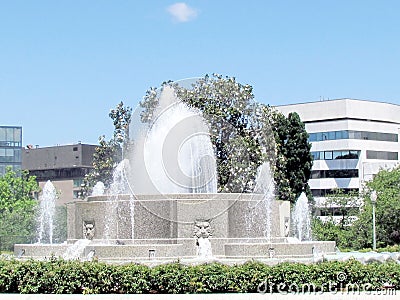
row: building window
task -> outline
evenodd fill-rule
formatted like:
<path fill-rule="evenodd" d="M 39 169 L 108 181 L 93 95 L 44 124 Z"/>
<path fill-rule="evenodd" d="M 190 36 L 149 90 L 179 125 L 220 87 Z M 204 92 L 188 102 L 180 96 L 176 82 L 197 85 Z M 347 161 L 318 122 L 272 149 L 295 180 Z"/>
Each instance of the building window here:
<path fill-rule="evenodd" d="M 73 191 L 73 197 L 74 199 L 78 199 L 80 195 L 80 191 Z"/>
<path fill-rule="evenodd" d="M 377 151 L 376 151 L 368 150 L 366 152 L 366 158 L 368 159 L 372 159 L 389 160 L 398 160 L 398 152 Z"/>
<path fill-rule="evenodd" d="M 328 140 L 349 139 L 357 139 L 370 140 L 379 141 L 398 142 L 398 134 L 388 133 L 371 132 L 363 131 L 344 130 L 340 131 L 333 131 L 325 132 L 309 133 L 309 142 L 315 142 Z"/>
<path fill-rule="evenodd" d="M 325 151 L 324 154 L 324 159 L 327 160 L 331 160 L 333 159 L 333 155 L 332 151 Z"/>
<path fill-rule="evenodd" d="M 22 134 L 22 127 L 0 126 L 0 176 L 4 175 L 6 170 L 7 166 L 9 166 L 16 171 L 21 169 L 22 160 L 21 156 Z"/>
<path fill-rule="evenodd" d="M 58 169 L 36 170 L 31 170 L 29 175 L 36 176 L 38 180 L 43 180 L 64 179 L 79 178 L 79 177 L 83 178 L 87 174 L 90 172 L 90 168 L 85 168 L 82 167 L 78 168 L 64 168 Z"/>
<path fill-rule="evenodd" d="M 336 207 L 328 207 L 324 208 L 321 208 L 320 207 L 318 216 L 341 216 L 345 215 L 350 216 L 355 215 L 359 212 L 359 208 L 357 207 L 344 207 L 340 208 Z"/>
<path fill-rule="evenodd" d="M 360 156 L 360 151 L 358 150 L 333 150 L 331 151 L 315 151 L 310 153 L 313 155 L 314 160 L 323 160 L 342 159 L 358 159 Z"/>
<path fill-rule="evenodd" d="M 73 151 L 78 151 L 78 147 L 73 147 Z"/>
<path fill-rule="evenodd" d="M 340 169 L 336 170 L 315 170 L 311 171 L 311 179 L 333 178 L 358 178 L 359 176 L 358 169 Z"/>
<path fill-rule="evenodd" d="M 320 152 L 316 151 L 315 152 L 311 152 L 312 156 L 313 156 L 313 160 L 320 160 Z"/>
<path fill-rule="evenodd" d="M 335 194 L 337 192 L 337 188 L 335 189 L 313 189 L 312 191 L 312 195 L 315 197 L 325 197 L 329 195 Z M 359 189 L 357 188 L 340 188 L 341 191 L 345 194 L 354 193 L 359 191 Z"/>
<path fill-rule="evenodd" d="M 83 179 L 73 179 L 73 187 L 81 187 L 81 186 L 83 183 Z"/>

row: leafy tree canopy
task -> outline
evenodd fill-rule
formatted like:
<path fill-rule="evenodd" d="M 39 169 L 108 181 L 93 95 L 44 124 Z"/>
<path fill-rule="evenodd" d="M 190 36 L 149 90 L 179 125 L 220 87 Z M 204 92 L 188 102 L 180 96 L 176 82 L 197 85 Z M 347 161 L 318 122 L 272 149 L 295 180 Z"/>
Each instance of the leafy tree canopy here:
<path fill-rule="evenodd" d="M 367 189 L 363 210 L 357 225 L 362 232 L 364 232 L 364 236 L 372 236 L 372 204 L 370 198 L 370 191 L 375 190 L 378 196 L 376 203 L 376 219 L 377 241 L 378 245 L 391 245 L 400 243 L 400 216 L 398 212 L 400 211 L 400 166 L 399 166 L 391 170 L 382 170 L 377 173 L 371 181 L 366 183 Z"/>
<path fill-rule="evenodd" d="M 225 77 L 215 74 L 211 77 L 207 76 L 197 81 L 189 90 L 174 84 L 178 98 L 191 107 L 198 109 L 209 124 L 211 139 L 216 155 L 219 190 L 225 192 L 253 192 L 258 167 L 268 159 L 273 166 L 275 154 L 275 146 L 269 120 L 269 109 L 253 101 L 254 96 L 250 85 L 239 84 L 234 77 Z"/>
<path fill-rule="evenodd" d="M 27 242 L 26 237 L 34 234 L 35 226 L 35 210 L 37 206 L 37 201 L 34 196 L 35 193 L 39 192 L 39 187 L 34 176 L 29 176 L 28 171 L 20 171 L 16 172 L 9 168 L 8 167 L 6 173 L 0 179 L 0 235 L 3 236 L 3 250 L 6 244 L 11 249 L 14 242 Z"/>
<path fill-rule="evenodd" d="M 390 170 L 381 170 L 374 177 L 372 181 L 367 182 L 364 190 L 360 196 L 339 194 L 331 196 L 331 198 L 340 210 L 352 205 L 355 206 L 360 205 L 360 197 L 362 201 L 359 214 L 354 213 L 358 218 L 348 226 L 341 226 L 348 225 L 348 219 L 349 215 L 342 211 L 343 218 L 339 224 L 333 224 L 333 222 L 328 222 L 324 224 L 315 222 L 314 232 L 319 238 L 324 239 L 324 236 L 336 236 L 337 245 L 348 248 L 357 249 L 371 248 L 373 241 L 373 217 L 371 197 L 371 193 L 373 190 L 377 192 L 376 211 L 375 209 L 376 221 L 376 236 L 378 248 L 383 247 L 400 244 L 400 217 L 398 212 L 400 211 L 400 166 Z"/>
<path fill-rule="evenodd" d="M 331 213 L 330 215 L 326 213 L 326 219 L 323 221 L 316 217 L 313 218 L 312 227 L 313 237 L 317 240 L 324 240 L 335 241 L 337 246 L 342 249 L 349 248 L 359 249 L 359 240 L 358 242 L 359 235 L 353 225 L 355 220 L 359 217 L 360 212 L 359 208 L 361 203 L 361 199 L 359 193 L 351 192 L 353 193 L 344 193 L 344 191 L 340 189 L 336 189 L 332 194 L 328 195 L 322 208 Z M 334 214 L 334 210 L 337 214 Z"/>
<path fill-rule="evenodd" d="M 302 191 L 307 191 L 307 183 L 312 165 L 311 146 L 307 141 L 308 135 L 302 122 L 297 114 L 290 114 L 288 118 L 270 107 L 255 102 L 252 87 L 238 83 L 235 78 L 214 74 L 200 79 L 189 88 L 185 88 L 178 83 L 164 82 L 161 87 L 161 91 L 167 85 L 174 87 L 178 98 L 192 108 L 199 110 L 208 122 L 217 162 L 217 167 L 219 191 L 226 192 L 253 192 L 258 167 L 264 162 L 268 161 L 274 171 L 279 198 L 294 202 Z M 158 103 L 160 92 L 157 88 L 152 88 L 147 91 L 143 100 L 140 104 L 143 109 L 141 116 L 143 122 L 151 123 Z"/>
<path fill-rule="evenodd" d="M 99 144 L 96 148 L 93 158 L 93 169 L 85 178 L 85 187 L 82 192 L 82 196 L 88 193 L 95 184 L 99 181 L 103 182 L 106 187 L 109 187 L 112 181 L 112 172 L 115 167 L 121 160 L 123 151 L 126 151 L 128 147 L 129 133 L 129 126 L 132 114 L 132 108 L 125 106 L 122 100 L 115 108 L 110 111 L 109 116 L 112 119 L 114 127 L 113 137 L 108 142 L 103 135 L 99 137 Z"/>
<path fill-rule="evenodd" d="M 4 175 L 0 179 L 0 212 L 9 212 L 22 210 L 28 208 L 33 208 L 37 203 L 34 197 L 34 193 L 39 191 L 38 185 L 34 176 L 29 176 L 28 171 L 24 171 L 16 172 L 9 167 Z"/>

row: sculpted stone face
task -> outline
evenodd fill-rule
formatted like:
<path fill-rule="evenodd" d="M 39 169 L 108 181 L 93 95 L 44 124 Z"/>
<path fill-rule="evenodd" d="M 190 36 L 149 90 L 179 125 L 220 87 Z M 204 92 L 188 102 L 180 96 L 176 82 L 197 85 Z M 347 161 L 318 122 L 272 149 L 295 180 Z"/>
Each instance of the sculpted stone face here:
<path fill-rule="evenodd" d="M 195 237 L 200 238 L 207 238 L 211 236 L 212 235 L 211 232 L 210 222 L 208 221 L 200 221 L 196 220 L 195 222 L 194 235 Z"/>
<path fill-rule="evenodd" d="M 86 221 L 84 223 L 83 233 L 85 238 L 91 240 L 94 238 L 95 230 L 94 222 Z"/>

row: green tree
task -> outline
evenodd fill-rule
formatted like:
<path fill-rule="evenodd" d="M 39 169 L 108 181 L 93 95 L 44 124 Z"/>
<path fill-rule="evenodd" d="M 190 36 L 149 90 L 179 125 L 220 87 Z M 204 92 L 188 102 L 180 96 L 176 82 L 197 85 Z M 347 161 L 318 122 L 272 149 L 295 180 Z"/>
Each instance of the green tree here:
<path fill-rule="evenodd" d="M 237 82 L 235 78 L 213 74 L 212 78 L 207 76 L 199 80 L 189 89 L 174 84 L 178 98 L 191 107 L 198 109 L 209 124 L 211 139 L 216 157 L 219 190 L 225 192 L 253 192 L 258 167 L 268 159 L 273 163 L 275 154 L 274 141 L 268 117 L 269 110 L 253 101 L 254 96 L 250 85 L 243 85 Z"/>
<path fill-rule="evenodd" d="M 358 237 L 360 246 L 365 247 L 371 246 L 372 242 L 372 204 L 370 198 L 370 191 L 374 190 L 377 192 L 378 198 L 376 204 L 376 222 L 377 244 L 379 246 L 386 246 L 400 243 L 400 216 L 398 212 L 400 211 L 400 166 L 399 166 L 391 170 L 381 170 L 374 176 L 373 180 L 366 183 L 367 188 L 364 197 L 364 204 L 359 218 L 354 225 L 355 229 L 359 233 Z"/>
<path fill-rule="evenodd" d="M 313 235 L 316 240 L 328 240 L 335 241 L 337 246 L 340 248 L 351 248 L 358 247 L 354 237 L 355 232 L 352 225 L 359 216 L 359 207 L 361 203 L 359 193 L 354 193 L 346 194 L 340 189 L 336 189 L 333 194 L 327 195 L 326 200 L 322 208 L 327 213 L 323 214 L 327 217 L 323 222 L 317 217 L 313 217 L 312 228 Z"/>
<path fill-rule="evenodd" d="M 288 200 L 294 203 L 302 192 L 306 192 L 310 198 L 310 192 L 308 184 L 308 179 L 310 178 L 313 159 L 310 151 L 312 146 L 308 141 L 308 134 L 303 123 L 298 114 L 294 112 L 289 114 L 287 118 L 279 112 L 273 113 L 273 130 L 274 130 L 277 153 L 275 179 L 278 188 L 277 190 L 279 199 Z"/>
<path fill-rule="evenodd" d="M 114 143 L 120 148 L 122 153 L 128 150 L 129 140 L 129 126 L 131 121 L 132 113 L 132 108 L 123 105 L 125 104 L 121 101 L 115 108 L 110 111 L 109 116 L 113 121 L 114 128 L 113 139 Z"/>
<path fill-rule="evenodd" d="M 113 139 L 109 141 L 105 141 L 105 135 L 99 137 L 99 145 L 95 149 L 93 156 L 93 168 L 91 172 L 85 176 L 84 185 L 84 195 L 91 190 L 92 187 L 99 181 L 103 182 L 106 187 L 109 187 L 112 181 L 112 173 L 118 158 L 120 156 L 118 152 L 118 148 Z"/>
<path fill-rule="evenodd" d="M 12 249 L 12 245 L 16 242 L 25 242 L 29 241 L 29 237 L 34 234 L 35 227 L 35 209 L 37 205 L 37 201 L 34 196 L 35 193 L 39 192 L 39 188 L 34 176 L 29 176 L 28 171 L 21 171 L 17 172 L 12 170 L 11 168 L 7 168 L 6 172 L 0 179 L 0 236 L 3 236 L 3 243 L 5 242 L 7 247 Z M 4 237 L 8 238 L 4 241 Z"/>
<path fill-rule="evenodd" d="M 312 222 L 312 234 L 314 240 L 327 241 L 336 241 L 336 246 L 342 249 L 348 248 L 353 246 L 352 239 L 353 241 L 353 232 L 350 227 L 348 228 L 343 228 L 339 225 L 334 222 L 333 219 L 321 221 L 318 217 L 313 217 Z"/>
<path fill-rule="evenodd" d="M 279 198 L 285 200 L 295 201 L 302 191 L 310 192 L 307 183 L 311 172 L 312 158 L 310 151 L 311 145 L 307 142 L 308 135 L 303 124 L 297 114 L 291 114 L 288 118 L 269 106 L 255 103 L 252 86 L 238 83 L 235 78 L 214 74 L 200 79 L 188 89 L 172 82 L 164 82 L 160 90 L 169 85 L 173 86 L 179 99 L 191 107 L 199 110 L 209 124 L 212 142 L 217 161 L 217 167 L 219 191 L 226 192 L 249 192 L 253 190 L 258 167 L 264 162 L 268 161 L 273 171 Z M 143 109 L 141 116 L 142 122 L 150 123 L 153 119 L 155 110 L 158 105 L 160 91 L 156 88 L 151 88 L 146 94 L 143 100 L 140 104 Z"/>
<path fill-rule="evenodd" d="M 326 211 L 331 211 L 331 219 L 333 222 L 333 211 L 335 211 L 338 217 L 335 222 L 341 229 L 348 229 L 349 227 L 359 215 L 359 208 L 361 204 L 361 200 L 358 192 L 344 193 L 343 189 L 335 189 L 334 192 L 326 197 L 326 201 L 324 205 Z"/>
<path fill-rule="evenodd" d="M 125 106 L 122 100 L 116 107 L 110 111 L 109 116 L 112 119 L 114 127 L 113 137 L 108 142 L 103 135 L 99 137 L 99 144 L 96 148 L 93 158 L 93 169 L 85 178 L 84 188 L 82 192 L 83 198 L 99 180 L 108 188 L 112 181 L 112 174 L 115 167 L 122 159 L 123 152 L 127 151 L 129 143 L 129 127 L 131 120 L 132 110 L 129 106 Z"/>

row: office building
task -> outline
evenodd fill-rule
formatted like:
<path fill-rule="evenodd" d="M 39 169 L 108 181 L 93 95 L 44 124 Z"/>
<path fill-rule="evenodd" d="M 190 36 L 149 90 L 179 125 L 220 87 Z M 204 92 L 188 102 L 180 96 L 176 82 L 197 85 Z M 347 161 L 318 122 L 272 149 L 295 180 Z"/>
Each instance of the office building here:
<path fill-rule="evenodd" d="M 325 201 L 325 197 L 338 188 L 345 192 L 359 191 L 363 188 L 364 182 L 372 179 L 374 175 L 382 168 L 389 169 L 399 164 L 399 150 L 400 106 L 395 104 L 349 99 L 332 100 L 288 105 L 275 107 L 286 116 L 291 112 L 297 112 L 304 123 L 309 136 L 309 141 L 313 144 L 311 149 L 314 160 L 311 177 L 309 184 L 317 204 L 321 207 Z"/>
<path fill-rule="evenodd" d="M 93 159 L 93 155 L 95 151 L 96 145 L 91 145 L 78 143 L 77 144 L 38 148 L 34 148 L 30 146 L 23 150 L 22 155 L 22 168 L 28 170 L 30 174 L 36 176 L 40 186 L 43 187 L 45 183 L 49 180 L 53 183 L 58 193 L 57 205 L 61 205 L 74 200 L 79 199 L 79 194 L 85 175 L 89 173 L 92 168 Z"/>
<path fill-rule="evenodd" d="M 7 167 L 11 167 L 12 169 L 16 171 L 21 169 L 22 157 L 21 159 L 22 139 L 22 127 L 18 126 L 0 126 L 0 176 L 4 175 Z"/>

